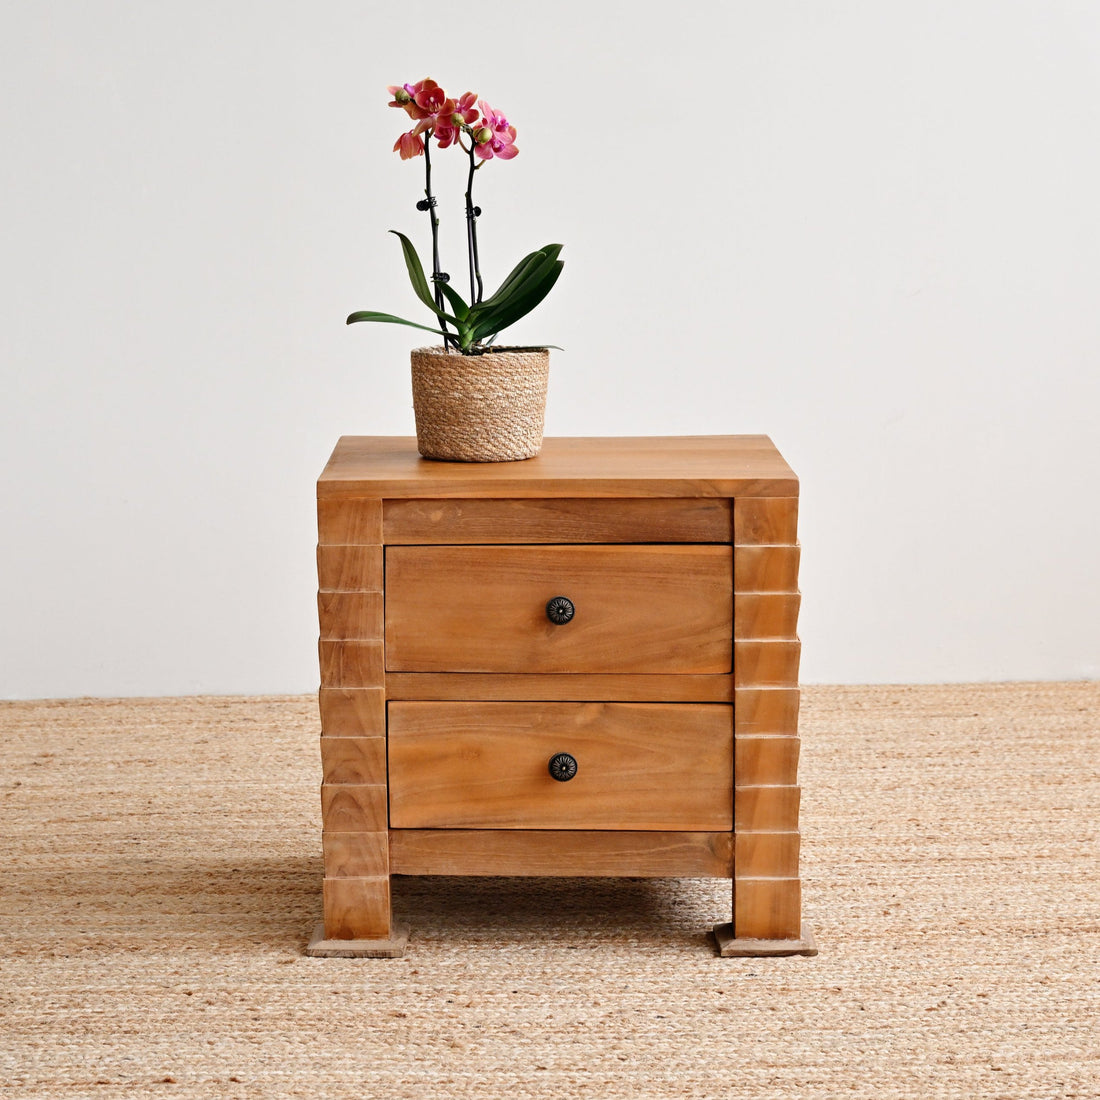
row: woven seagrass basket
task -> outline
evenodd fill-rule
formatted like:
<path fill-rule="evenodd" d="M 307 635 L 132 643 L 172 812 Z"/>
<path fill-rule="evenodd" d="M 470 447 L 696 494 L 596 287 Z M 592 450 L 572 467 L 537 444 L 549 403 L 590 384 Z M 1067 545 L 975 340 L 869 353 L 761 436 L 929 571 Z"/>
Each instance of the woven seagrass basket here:
<path fill-rule="evenodd" d="M 548 349 L 502 349 L 479 355 L 464 355 L 437 346 L 411 351 L 413 401 L 419 454 L 427 458 L 475 462 L 520 460 L 536 456 L 542 445 L 549 366 Z"/>

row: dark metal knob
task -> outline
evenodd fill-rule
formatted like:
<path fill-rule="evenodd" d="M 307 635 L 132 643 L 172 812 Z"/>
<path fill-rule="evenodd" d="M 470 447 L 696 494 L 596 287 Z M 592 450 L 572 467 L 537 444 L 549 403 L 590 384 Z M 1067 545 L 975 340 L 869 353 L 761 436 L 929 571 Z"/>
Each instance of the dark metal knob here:
<path fill-rule="evenodd" d="M 570 780 L 577 774 L 578 766 L 576 759 L 568 753 L 558 753 L 549 760 L 548 770 L 552 778 L 560 782 L 565 782 Z"/>
<path fill-rule="evenodd" d="M 574 617 L 575 607 L 571 600 L 563 596 L 556 596 L 549 601 L 546 606 L 546 616 L 553 623 L 560 625 L 567 623 Z"/>

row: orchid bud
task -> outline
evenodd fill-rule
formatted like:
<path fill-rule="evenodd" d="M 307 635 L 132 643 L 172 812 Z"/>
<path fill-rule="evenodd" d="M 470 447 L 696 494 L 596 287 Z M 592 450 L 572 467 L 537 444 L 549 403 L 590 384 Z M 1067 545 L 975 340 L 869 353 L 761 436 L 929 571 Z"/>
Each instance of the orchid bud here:
<path fill-rule="evenodd" d="M 399 88 L 394 94 L 395 101 L 399 104 L 405 104 L 411 101 L 413 99 L 408 92 L 403 88 Z"/>
<path fill-rule="evenodd" d="M 493 138 L 493 132 L 489 127 L 483 126 L 476 130 L 473 135 L 474 141 L 478 144 L 484 144 Z"/>

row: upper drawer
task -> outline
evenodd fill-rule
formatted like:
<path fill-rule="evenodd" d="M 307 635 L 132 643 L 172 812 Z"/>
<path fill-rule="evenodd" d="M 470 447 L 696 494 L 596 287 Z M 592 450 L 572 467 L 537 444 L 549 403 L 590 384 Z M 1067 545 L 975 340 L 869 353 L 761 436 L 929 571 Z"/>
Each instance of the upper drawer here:
<path fill-rule="evenodd" d="M 422 499 L 384 501 L 383 540 L 388 545 L 422 544 L 733 543 L 732 501 L 724 498 L 643 498 L 639 499 L 549 498 L 541 499 Z"/>
<path fill-rule="evenodd" d="M 732 667 L 732 547 L 710 546 L 388 546 L 385 553 L 385 630 L 387 670 L 412 672 L 583 673 L 729 673 Z M 547 617 L 546 603 L 559 595 L 571 601 L 576 611 L 571 621 L 558 626 Z"/>

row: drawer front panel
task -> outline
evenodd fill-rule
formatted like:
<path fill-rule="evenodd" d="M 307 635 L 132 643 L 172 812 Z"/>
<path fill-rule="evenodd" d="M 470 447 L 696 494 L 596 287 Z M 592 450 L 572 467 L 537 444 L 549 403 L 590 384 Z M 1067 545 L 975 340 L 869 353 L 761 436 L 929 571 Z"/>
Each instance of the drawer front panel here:
<path fill-rule="evenodd" d="M 732 707 L 720 704 L 479 702 L 473 703 L 408 701 L 388 704 L 390 828 L 465 828 L 729 831 L 733 825 L 733 752 Z M 577 762 L 576 774 L 564 783 L 551 777 L 548 762 L 559 753 L 569 753 Z"/>
<path fill-rule="evenodd" d="M 421 546 L 386 548 L 386 658 L 388 671 L 538 673 L 728 673 L 732 666 L 732 546 L 581 546 L 555 547 Z M 573 619 L 561 626 L 547 618 L 546 603 L 558 595 L 568 598 L 576 608 Z"/>
<path fill-rule="evenodd" d="M 731 500 L 719 498 L 551 499 L 475 500 L 387 500 L 384 505 L 384 541 L 388 544 L 441 544 L 708 543 L 729 543 L 733 541 Z"/>

